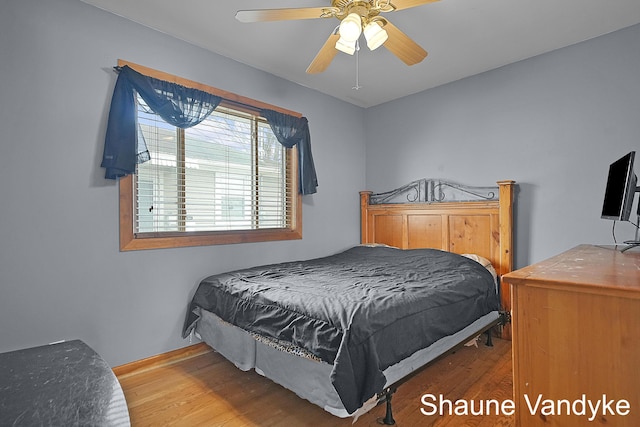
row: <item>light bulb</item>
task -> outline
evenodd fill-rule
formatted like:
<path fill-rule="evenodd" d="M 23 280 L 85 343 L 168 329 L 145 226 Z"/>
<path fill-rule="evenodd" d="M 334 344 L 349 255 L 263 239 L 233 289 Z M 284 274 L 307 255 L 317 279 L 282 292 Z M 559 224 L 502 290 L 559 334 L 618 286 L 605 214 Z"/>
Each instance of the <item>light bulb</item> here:
<path fill-rule="evenodd" d="M 387 33 L 378 22 L 374 21 L 366 25 L 364 29 L 364 36 L 367 41 L 367 45 L 370 50 L 374 50 L 381 46 L 389 38 Z"/>
<path fill-rule="evenodd" d="M 356 41 L 359 37 L 361 33 L 362 29 L 362 23 L 361 18 L 358 14 L 354 13 L 350 13 L 347 17 L 344 18 L 340 24 L 339 29 L 340 37 L 346 41 Z"/>

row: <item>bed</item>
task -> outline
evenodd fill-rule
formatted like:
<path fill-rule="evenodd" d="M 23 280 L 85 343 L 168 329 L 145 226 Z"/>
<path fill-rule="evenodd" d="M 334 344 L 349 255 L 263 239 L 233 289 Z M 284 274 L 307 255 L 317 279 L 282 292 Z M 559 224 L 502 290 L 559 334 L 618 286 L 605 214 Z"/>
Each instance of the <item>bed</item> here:
<path fill-rule="evenodd" d="M 513 181 L 499 181 L 497 187 L 472 187 L 439 180 L 423 179 L 389 192 L 379 193 L 361 192 L 361 244 L 322 258 L 262 266 L 210 276 L 201 281 L 189 305 L 182 336 L 196 335 L 242 370 L 253 369 L 338 417 L 360 416 L 384 398 L 387 402 L 386 424 L 393 424 L 390 402 L 395 387 L 419 369 L 483 332 L 495 329 L 506 339 L 510 335 L 505 321 L 509 308 L 509 289 L 500 283 L 499 276 L 512 270 L 512 231 Z"/>

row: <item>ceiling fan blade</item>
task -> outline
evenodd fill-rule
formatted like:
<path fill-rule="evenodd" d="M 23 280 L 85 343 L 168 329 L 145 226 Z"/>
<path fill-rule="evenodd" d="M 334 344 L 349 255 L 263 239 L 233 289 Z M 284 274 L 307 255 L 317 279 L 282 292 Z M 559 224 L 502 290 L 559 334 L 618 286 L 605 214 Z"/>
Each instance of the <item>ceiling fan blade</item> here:
<path fill-rule="evenodd" d="M 419 63 L 427 56 L 427 52 L 408 36 L 392 24 L 386 19 L 386 23 L 383 28 L 387 31 L 388 37 L 387 41 L 384 43 L 384 47 L 390 51 L 400 59 L 407 65 L 413 65 Z"/>
<path fill-rule="evenodd" d="M 337 53 L 335 46 L 336 43 L 340 37 L 339 34 L 331 34 L 320 50 L 315 57 L 307 69 L 306 72 L 310 74 L 320 73 L 326 70 L 336 55 Z"/>
<path fill-rule="evenodd" d="M 311 19 L 334 16 L 335 12 L 335 8 L 325 7 L 317 7 L 313 8 L 300 8 L 278 9 L 250 10 L 241 10 L 236 13 L 236 19 L 241 22 L 246 23 L 271 21 L 292 20 Z"/>
<path fill-rule="evenodd" d="M 411 8 L 439 1 L 440 0 L 391 0 L 391 4 L 394 10 L 402 10 Z"/>

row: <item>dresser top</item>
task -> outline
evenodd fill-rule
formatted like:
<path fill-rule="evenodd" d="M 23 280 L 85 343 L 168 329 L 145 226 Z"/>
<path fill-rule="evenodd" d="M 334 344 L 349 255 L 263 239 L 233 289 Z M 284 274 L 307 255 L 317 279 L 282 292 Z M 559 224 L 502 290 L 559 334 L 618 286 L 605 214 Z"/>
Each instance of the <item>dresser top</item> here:
<path fill-rule="evenodd" d="M 640 251 L 636 248 L 622 253 L 623 246 L 610 246 L 580 245 L 574 248 L 543 261 L 512 272 L 502 276 L 503 280 L 513 285 L 549 286 L 571 288 L 581 288 L 581 291 L 604 292 L 612 292 L 618 295 L 627 294 L 636 298 L 640 298 Z"/>

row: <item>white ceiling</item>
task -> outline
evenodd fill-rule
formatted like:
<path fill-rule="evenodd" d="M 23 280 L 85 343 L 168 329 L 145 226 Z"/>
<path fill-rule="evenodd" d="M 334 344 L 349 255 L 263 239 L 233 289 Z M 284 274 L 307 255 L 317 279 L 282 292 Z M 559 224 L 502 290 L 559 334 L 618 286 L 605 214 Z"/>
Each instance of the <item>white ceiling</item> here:
<path fill-rule="evenodd" d="M 358 65 L 354 57 L 339 52 L 325 73 L 311 75 L 304 72 L 339 21 L 334 18 L 294 21 L 240 23 L 234 18 L 237 10 L 254 9 L 315 7 L 330 5 L 330 0 L 180 0 L 82 0 L 100 8 L 253 67 L 362 107 L 369 107 L 608 33 L 640 22 L 640 0 L 445 0 L 383 15 L 430 53 L 420 64 L 408 67 L 383 47 L 371 53 L 363 42 Z M 356 76 L 361 87 L 355 91 Z"/>

